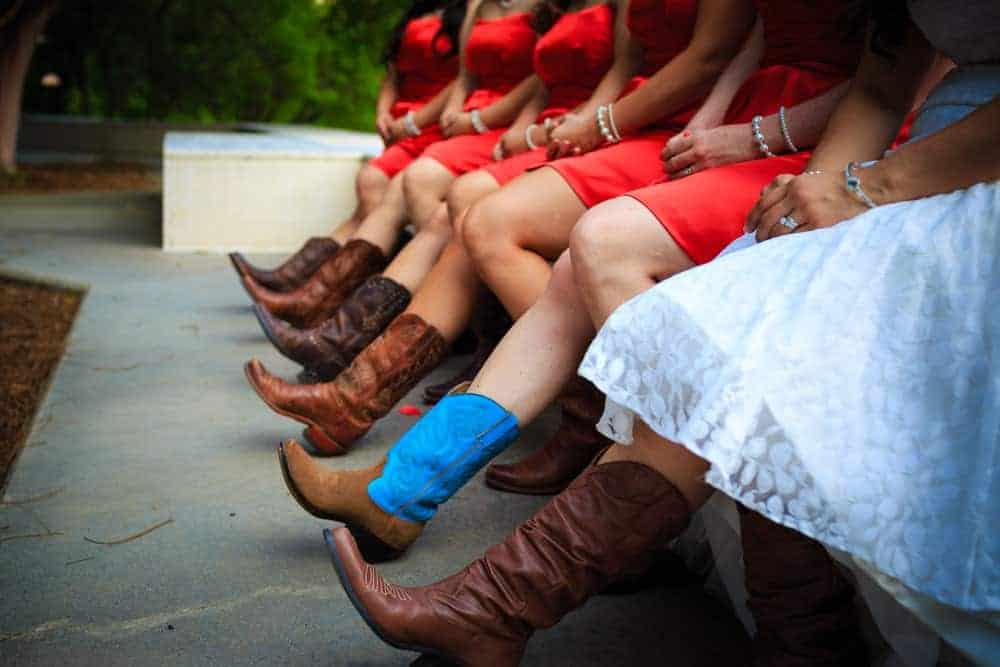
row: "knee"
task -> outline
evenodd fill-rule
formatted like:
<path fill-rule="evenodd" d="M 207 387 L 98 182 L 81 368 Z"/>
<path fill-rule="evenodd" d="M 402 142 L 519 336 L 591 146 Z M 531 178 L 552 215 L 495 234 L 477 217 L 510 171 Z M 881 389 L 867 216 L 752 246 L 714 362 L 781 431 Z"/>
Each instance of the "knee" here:
<path fill-rule="evenodd" d="M 506 208 L 501 198 L 487 197 L 474 204 L 466 210 L 461 228 L 463 242 L 469 254 L 477 264 L 494 258 L 506 247 L 511 245 L 512 239 L 506 225 L 508 221 Z"/>
<path fill-rule="evenodd" d="M 483 172 L 473 172 L 459 177 L 450 187 L 446 197 L 446 201 L 452 222 L 462 218 L 466 210 L 485 196 L 498 188 L 492 177 Z"/>
<path fill-rule="evenodd" d="M 563 252 L 553 266 L 551 277 L 542 298 L 552 299 L 561 304 L 566 304 L 577 301 L 577 287 L 572 259 L 569 250 Z"/>
<path fill-rule="evenodd" d="M 370 165 L 366 165 L 361 168 L 358 174 L 356 181 L 356 191 L 359 203 L 368 211 L 377 206 L 383 195 L 388 182 L 386 175 L 378 168 Z"/>
<path fill-rule="evenodd" d="M 573 268 L 582 277 L 591 277 L 610 270 L 628 258 L 617 255 L 613 248 L 617 245 L 614 241 L 620 230 L 605 203 L 591 209 L 584 214 L 574 227 L 570 235 L 569 252 Z"/>
<path fill-rule="evenodd" d="M 403 190 L 407 202 L 422 201 L 434 194 L 438 186 L 439 174 L 436 162 L 425 158 L 414 161 L 405 171 L 403 175 Z"/>

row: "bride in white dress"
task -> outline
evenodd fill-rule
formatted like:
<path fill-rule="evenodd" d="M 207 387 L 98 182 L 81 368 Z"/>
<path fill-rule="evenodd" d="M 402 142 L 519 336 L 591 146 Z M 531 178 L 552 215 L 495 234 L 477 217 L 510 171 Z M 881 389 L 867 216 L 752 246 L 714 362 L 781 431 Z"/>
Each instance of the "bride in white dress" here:
<path fill-rule="evenodd" d="M 836 113 L 805 174 L 779 177 L 762 196 L 748 223 L 752 231 L 710 264 L 687 271 L 624 303 L 605 323 L 579 370 L 609 397 L 600 430 L 620 443 L 654 439 L 679 444 L 708 463 L 707 482 L 738 502 L 849 555 L 896 598 L 978 662 L 1000 665 L 1000 183 L 1000 3 L 909 1 L 909 11 L 919 30 L 910 30 L 898 59 L 867 56 L 854 87 Z M 930 95 L 913 129 L 914 140 L 875 164 L 846 164 L 880 157 L 892 132 L 872 104 L 879 101 L 879 87 L 916 85 L 899 72 L 930 62 L 934 47 L 959 65 Z"/>

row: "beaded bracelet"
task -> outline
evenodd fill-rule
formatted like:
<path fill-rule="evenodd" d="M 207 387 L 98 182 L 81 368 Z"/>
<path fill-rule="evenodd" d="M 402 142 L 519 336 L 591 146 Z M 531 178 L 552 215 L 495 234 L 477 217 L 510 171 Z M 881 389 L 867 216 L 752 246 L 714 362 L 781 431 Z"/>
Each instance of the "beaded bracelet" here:
<path fill-rule="evenodd" d="M 470 119 L 474 129 L 479 134 L 484 134 L 490 131 L 489 127 L 484 122 L 481 117 L 480 109 L 473 109 L 470 113 Z"/>
<path fill-rule="evenodd" d="M 844 171 L 845 179 L 845 188 L 857 199 L 869 208 L 876 208 L 878 205 L 864 190 L 862 186 L 860 176 L 856 173 L 859 163 L 851 161 L 847 164 Z"/>
<path fill-rule="evenodd" d="M 615 137 L 617 142 L 621 142 L 622 137 L 615 122 L 613 112 L 613 102 L 606 105 L 608 123 L 612 133 Z"/>
<path fill-rule="evenodd" d="M 535 124 L 530 124 L 525 131 L 525 140 L 526 144 L 530 150 L 534 150 L 540 147 L 533 141 L 531 134 L 534 128 L 539 127 Z"/>
<path fill-rule="evenodd" d="M 793 142 L 787 125 L 786 116 L 786 110 L 784 106 L 780 106 L 778 114 L 780 130 L 785 143 L 790 152 L 795 153 L 799 152 L 799 150 Z"/>
<path fill-rule="evenodd" d="M 416 125 L 414 113 L 411 109 L 404 117 L 403 123 L 408 135 L 415 138 L 421 134 L 421 129 Z"/>
<path fill-rule="evenodd" d="M 757 143 L 760 151 L 765 157 L 771 158 L 776 156 L 769 148 L 761 129 L 762 116 L 758 115 L 752 118 L 751 123 L 751 128 L 753 136 Z"/>
<path fill-rule="evenodd" d="M 600 105 L 597 110 L 596 117 L 599 131 L 607 143 L 612 144 L 618 143 L 621 139 L 614 134 L 607 119 L 608 111 L 607 105 Z"/>

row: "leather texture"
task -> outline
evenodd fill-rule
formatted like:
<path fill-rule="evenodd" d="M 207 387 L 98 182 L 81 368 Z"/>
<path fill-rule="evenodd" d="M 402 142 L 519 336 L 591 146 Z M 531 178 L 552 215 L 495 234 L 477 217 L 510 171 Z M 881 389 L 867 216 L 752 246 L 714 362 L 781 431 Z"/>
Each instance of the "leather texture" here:
<path fill-rule="evenodd" d="M 740 515 L 748 604 L 757 625 L 757 634 L 753 642 L 753 667 L 852 667 L 869 664 L 854 600 L 854 589 L 823 547 L 818 542 L 742 507 Z"/>
<path fill-rule="evenodd" d="M 376 420 L 382 417 L 421 379 L 441 362 L 448 346 L 438 331 L 416 315 L 405 313 L 395 319 L 386 330 L 356 357 L 349 367 L 332 382 L 310 385 L 295 385 L 269 374 L 258 360 L 252 360 L 246 367 L 246 377 L 262 399 L 275 411 L 308 425 L 307 434 L 314 445 L 330 454 L 343 454 L 349 445 L 365 434 Z"/>
<path fill-rule="evenodd" d="M 408 289 L 391 279 L 381 276 L 371 276 L 336 310 L 331 317 L 317 327 L 304 330 L 292 326 L 275 317 L 259 304 L 255 304 L 255 312 L 264 332 L 282 355 L 300 364 L 319 381 L 331 381 L 350 364 L 352 360 L 404 310 L 410 301 L 411 295 Z"/>
<path fill-rule="evenodd" d="M 489 466 L 486 472 L 486 483 L 493 488 L 516 493 L 544 495 L 558 493 L 588 466 L 596 455 L 612 443 L 595 429 L 604 409 L 604 396 L 588 381 L 578 376 L 573 377 L 556 400 L 563 410 L 559 429 L 542 447 L 520 461 L 512 464 L 496 464 Z"/>
<path fill-rule="evenodd" d="M 318 518 L 345 523 L 350 527 L 361 527 L 393 550 L 403 551 L 419 536 L 423 528 L 423 524 L 407 522 L 384 512 L 369 499 L 366 490 L 368 484 L 382 473 L 385 463 L 384 459 L 375 465 L 364 469 L 347 471 L 334 470 L 321 465 L 307 453 L 299 443 L 289 440 L 279 446 L 278 453 L 284 479 L 291 495 L 306 511 Z"/>
<path fill-rule="evenodd" d="M 290 292 L 274 292 L 258 284 L 252 277 L 243 276 L 244 286 L 253 299 L 272 314 L 300 328 L 316 327 L 331 316 L 347 298 L 365 279 L 381 271 L 386 263 L 386 257 L 378 247 L 362 239 L 354 239 L 343 246 L 340 251 L 327 261 L 301 286 Z"/>
<path fill-rule="evenodd" d="M 680 492 L 656 471 L 637 463 L 621 461 L 591 467 L 507 538 L 457 574 L 430 586 L 407 588 L 389 583 L 361 558 L 348 532 L 339 528 L 328 537 L 338 574 L 356 608 L 382 639 L 400 648 L 433 653 L 461 665 L 517 666 L 533 630 L 550 627 L 619 577 L 643 571 L 653 547 L 681 533 L 690 521 L 690 508 Z"/>
<path fill-rule="evenodd" d="M 241 277 L 250 276 L 254 281 L 267 288 L 279 292 L 288 292 L 304 284 L 325 262 L 336 254 L 342 246 L 329 237 L 311 237 L 303 247 L 289 258 L 280 266 L 272 270 L 261 269 L 254 266 L 239 252 L 230 253 L 229 256 L 237 272 Z"/>
<path fill-rule="evenodd" d="M 432 518 L 440 505 L 449 499 L 488 462 L 518 437 L 519 429 L 515 416 L 490 398 L 477 394 L 461 393 L 447 396 L 412 427 L 390 450 L 384 472 L 369 485 L 368 493 L 374 503 L 389 513 L 413 522 L 426 522 Z"/>

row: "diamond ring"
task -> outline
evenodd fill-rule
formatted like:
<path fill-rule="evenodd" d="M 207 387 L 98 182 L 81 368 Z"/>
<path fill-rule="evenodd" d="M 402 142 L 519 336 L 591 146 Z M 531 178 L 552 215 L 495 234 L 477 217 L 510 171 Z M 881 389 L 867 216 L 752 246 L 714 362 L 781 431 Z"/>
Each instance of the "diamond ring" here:
<path fill-rule="evenodd" d="M 790 230 L 794 231 L 800 224 L 792 216 L 788 215 L 780 218 L 778 222 L 783 226 Z"/>

